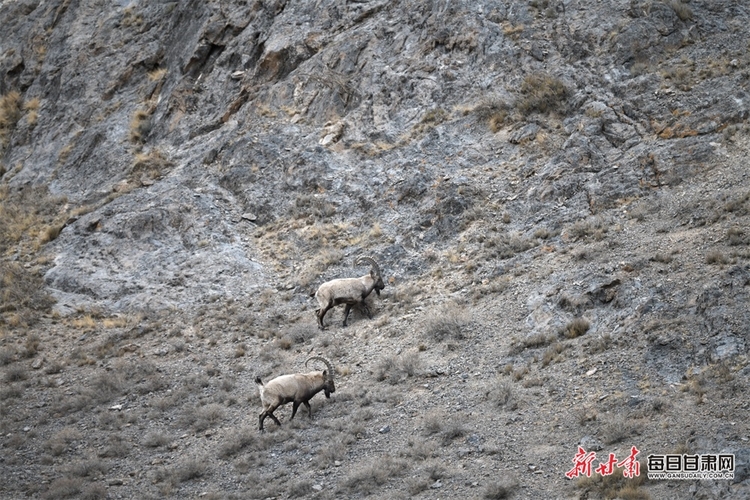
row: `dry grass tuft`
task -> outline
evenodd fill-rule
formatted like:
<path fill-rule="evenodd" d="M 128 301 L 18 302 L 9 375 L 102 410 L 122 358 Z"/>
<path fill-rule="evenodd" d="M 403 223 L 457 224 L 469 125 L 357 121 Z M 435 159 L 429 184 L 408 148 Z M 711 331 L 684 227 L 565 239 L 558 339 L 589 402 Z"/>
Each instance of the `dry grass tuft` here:
<path fill-rule="evenodd" d="M 5 148 L 8 144 L 11 135 L 18 121 L 21 117 L 22 99 L 20 93 L 16 91 L 11 91 L 0 97 L 0 148 Z"/>
<path fill-rule="evenodd" d="M 424 331 L 427 336 L 433 340 L 437 341 L 450 340 L 461 340 L 465 338 L 465 329 L 470 322 L 468 313 L 462 307 L 455 303 L 449 303 L 432 310 L 427 316 L 424 326 Z"/>
<path fill-rule="evenodd" d="M 136 154 L 133 166 L 129 176 L 132 181 L 139 185 L 146 185 L 152 181 L 162 177 L 174 167 L 174 163 L 170 160 L 159 150 L 155 148 L 146 154 L 142 153 Z"/>
<path fill-rule="evenodd" d="M 536 112 L 543 113 L 560 112 L 564 112 L 567 102 L 569 91 L 561 80 L 546 74 L 536 73 L 526 77 L 522 83 L 520 91 L 523 95 L 523 99 L 519 102 L 518 107 L 520 111 L 526 114 Z"/>
<path fill-rule="evenodd" d="M 488 500 L 500 500 L 510 498 L 513 496 L 518 487 L 518 482 L 513 479 L 507 479 L 497 482 L 493 482 L 487 485 L 484 492 L 483 497 Z"/>
<path fill-rule="evenodd" d="M 375 459 L 368 464 L 358 469 L 342 481 L 341 494 L 347 493 L 353 495 L 357 494 L 366 496 L 371 494 L 379 487 L 385 484 L 391 479 L 399 477 L 408 471 L 408 464 L 404 461 L 395 459 L 388 455 L 383 456 L 385 457 Z"/>
<path fill-rule="evenodd" d="M 571 339 L 579 337 L 585 334 L 589 330 L 590 326 L 589 321 L 582 317 L 578 317 L 569 322 L 562 330 L 562 335 L 567 338 Z"/>
<path fill-rule="evenodd" d="M 650 500 L 650 495 L 642 487 L 646 480 L 646 463 L 640 462 L 640 475 L 634 478 L 624 478 L 622 468 L 615 468 L 613 474 L 604 476 L 599 474 L 594 474 L 590 477 L 583 477 L 578 480 L 576 484 L 577 487 L 588 492 L 595 492 L 596 498 L 631 500 Z"/>
<path fill-rule="evenodd" d="M 418 352 L 412 352 L 397 356 L 389 356 L 382 359 L 374 372 L 376 380 L 381 381 L 387 381 L 391 384 L 397 384 L 410 377 L 413 377 L 419 373 L 421 363 Z"/>
<path fill-rule="evenodd" d="M 139 109 L 134 112 L 130 122 L 130 141 L 134 143 L 144 143 L 148 134 L 150 131 L 152 126 L 151 119 L 151 111 L 144 109 Z"/>
<path fill-rule="evenodd" d="M 687 21 L 693 19 L 693 13 L 689 6 L 685 3 L 690 0 L 665 0 L 665 3 L 670 6 L 681 21 Z"/>

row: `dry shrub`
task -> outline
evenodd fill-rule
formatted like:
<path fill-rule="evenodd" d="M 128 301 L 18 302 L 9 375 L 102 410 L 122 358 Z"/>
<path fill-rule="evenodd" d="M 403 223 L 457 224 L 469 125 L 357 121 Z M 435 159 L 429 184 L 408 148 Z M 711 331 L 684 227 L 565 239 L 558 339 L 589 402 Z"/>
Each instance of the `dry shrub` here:
<path fill-rule="evenodd" d="M 129 178 L 137 183 L 142 183 L 152 181 L 161 178 L 173 168 L 174 163 L 170 160 L 158 149 L 153 149 L 147 154 L 142 153 L 136 154 L 135 160 Z"/>
<path fill-rule="evenodd" d="M 133 115 L 130 122 L 130 140 L 134 143 L 143 143 L 151 129 L 151 111 L 144 109 L 137 109 Z"/>
<path fill-rule="evenodd" d="M 650 496 L 647 491 L 643 490 L 641 487 L 647 479 L 645 474 L 646 468 L 645 462 L 640 461 L 640 475 L 633 478 L 624 478 L 622 468 L 615 468 L 613 474 L 604 476 L 599 474 L 592 474 L 591 477 L 581 477 L 577 482 L 576 486 L 580 489 L 593 493 L 598 498 L 632 500 L 649 500 Z"/>
<path fill-rule="evenodd" d="M 641 433 L 638 425 L 632 423 L 623 418 L 619 417 L 614 420 L 605 424 L 601 430 L 601 437 L 605 444 L 612 445 L 623 441 L 627 439 L 631 439 Z"/>
<path fill-rule="evenodd" d="M 161 432 L 157 431 L 151 431 L 145 435 L 142 441 L 142 445 L 151 448 L 163 447 L 167 445 L 171 442 L 171 437 Z"/>
<path fill-rule="evenodd" d="M 706 264 L 716 264 L 721 265 L 725 264 L 729 262 L 727 258 L 723 255 L 721 251 L 717 250 L 712 250 L 707 253 L 706 258 Z"/>
<path fill-rule="evenodd" d="M 7 313 L 12 313 L 14 320 L 5 322 L 10 326 L 16 326 L 29 325 L 35 323 L 41 315 L 48 311 L 54 303 L 54 299 L 46 292 L 42 277 L 37 273 L 14 262 L 0 262 L 0 316 L 0 323 Z"/>
<path fill-rule="evenodd" d="M 65 197 L 51 196 L 46 186 L 25 187 L 20 189 L 11 190 L 6 184 L 0 188 L 0 239 L 0 254 L 4 253 L 18 244 L 26 242 L 33 243 L 29 235 L 44 235 L 47 225 L 61 229 L 67 214 L 61 212 L 62 205 L 67 201 Z M 30 244 L 30 250 L 38 251 L 38 245 Z"/>
<path fill-rule="evenodd" d="M 579 337 L 585 334 L 589 330 L 590 326 L 589 321 L 582 317 L 579 317 L 574 319 L 566 325 L 563 329 L 562 333 L 566 338 L 571 339 Z"/>
<path fill-rule="evenodd" d="M 685 2 L 690 0 L 665 0 L 665 3 L 670 6 L 681 21 L 687 21 L 693 19 L 693 12 Z"/>
<path fill-rule="evenodd" d="M 456 421 L 449 421 L 440 434 L 441 442 L 442 446 L 449 446 L 454 440 L 462 437 L 467 434 L 467 430 L 463 423 Z"/>
<path fill-rule="evenodd" d="M 472 110 L 479 120 L 485 122 L 493 133 L 498 132 L 505 123 L 508 118 L 511 107 L 507 102 L 496 98 L 488 98 L 483 100 Z"/>
<path fill-rule="evenodd" d="M 569 92 L 561 80 L 546 74 L 536 73 L 526 77 L 522 83 L 520 90 L 524 97 L 519 104 L 519 110 L 525 113 L 530 113 L 537 112 L 542 113 L 563 112 L 566 106 L 567 99 Z"/>
<path fill-rule="evenodd" d="M 358 494 L 366 496 L 370 494 L 377 488 L 387 483 L 390 479 L 398 477 L 407 472 L 408 468 L 407 463 L 401 460 L 397 460 L 386 454 L 385 456 L 374 459 L 368 464 L 358 469 L 342 481 L 341 493 Z"/>
<path fill-rule="evenodd" d="M 544 351 L 543 356 L 541 362 L 542 366 L 545 367 L 554 362 L 562 360 L 560 354 L 565 350 L 566 346 L 560 342 L 556 342 L 551 345 Z"/>
<path fill-rule="evenodd" d="M 57 500 L 60 499 L 77 497 L 82 493 L 84 481 L 80 478 L 72 478 L 64 477 L 53 480 L 47 491 L 42 496 L 43 499 Z"/>
<path fill-rule="evenodd" d="M 483 495 L 486 500 L 500 500 L 512 497 L 514 493 L 518 488 L 518 482 L 514 479 L 506 479 L 499 482 L 493 482 L 487 485 Z"/>
<path fill-rule="evenodd" d="M 0 97 L 0 148 L 4 148 L 8 145 L 11 135 L 17 123 L 21 116 L 21 111 L 22 99 L 20 93 L 16 91 L 11 91 Z"/>
<path fill-rule="evenodd" d="M 470 322 L 468 313 L 460 306 L 454 303 L 449 303 L 432 310 L 427 315 L 424 328 L 425 334 L 431 339 L 439 342 L 448 339 L 457 340 L 461 340 L 465 338 L 464 330 Z"/>
<path fill-rule="evenodd" d="M 248 427 L 242 429 L 221 445 L 219 453 L 220 458 L 229 459 L 240 453 L 242 451 L 248 448 L 257 448 L 258 434 L 256 428 L 246 428 Z"/>
<path fill-rule="evenodd" d="M 379 381 L 387 380 L 391 384 L 397 384 L 409 377 L 415 376 L 419 371 L 421 363 L 418 352 L 412 352 L 397 356 L 389 356 L 382 359 L 376 368 L 375 373 L 375 378 Z"/>
<path fill-rule="evenodd" d="M 498 407 L 502 407 L 508 410 L 514 410 L 518 407 L 518 403 L 513 386 L 511 382 L 502 377 L 498 376 L 491 384 L 486 394 L 489 400 Z"/>

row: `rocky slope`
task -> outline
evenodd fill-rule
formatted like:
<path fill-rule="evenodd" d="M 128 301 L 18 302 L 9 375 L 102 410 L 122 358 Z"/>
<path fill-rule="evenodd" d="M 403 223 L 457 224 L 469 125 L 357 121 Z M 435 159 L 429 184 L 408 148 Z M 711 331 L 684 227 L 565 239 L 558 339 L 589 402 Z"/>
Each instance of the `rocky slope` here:
<path fill-rule="evenodd" d="M 0 337 L 5 382 L 2 425 L 4 496 L 112 498 L 186 496 L 239 497 L 397 497 L 744 498 L 748 495 L 748 314 L 750 185 L 747 175 L 750 57 L 748 51 L 750 8 L 737 1 L 584 0 L 499 2 L 172 2 L 28 1 L 0 2 L 0 92 L 1 258 Z M 643 460 L 650 453 L 735 453 L 738 463 L 735 481 L 567 481 L 565 475 L 580 442 L 603 456 L 638 446 Z M 338 366 L 337 394 L 313 400 L 315 415 L 258 435 L 254 378 L 298 371 L 313 350 Z M 365 272 L 350 265 L 363 252 L 378 259 L 389 281 L 381 299 L 371 298 L 375 320 L 355 314 L 350 328 L 341 329 L 339 309 L 328 315 L 329 330 L 317 332 L 310 295 L 323 280 Z"/>

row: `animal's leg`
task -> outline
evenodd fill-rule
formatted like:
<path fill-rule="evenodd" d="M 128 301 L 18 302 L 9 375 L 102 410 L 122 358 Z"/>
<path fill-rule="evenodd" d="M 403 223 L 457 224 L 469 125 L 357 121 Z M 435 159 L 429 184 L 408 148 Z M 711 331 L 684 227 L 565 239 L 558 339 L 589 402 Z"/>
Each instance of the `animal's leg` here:
<path fill-rule="evenodd" d="M 372 315 L 369 308 L 367 304 L 363 299 L 361 303 L 361 308 L 364 309 L 364 310 L 367 315 L 369 319 L 372 319 Z"/>
<path fill-rule="evenodd" d="M 294 400 L 292 409 L 293 407 L 292 415 L 290 419 L 290 421 L 293 419 L 296 414 L 297 410 L 299 406 L 299 402 L 295 401 Z"/>
<path fill-rule="evenodd" d="M 263 422 L 267 416 L 271 417 L 276 424 L 280 426 L 281 424 L 279 420 L 273 415 L 273 411 L 277 408 L 275 407 L 269 407 L 268 409 L 262 412 L 259 416 L 259 430 L 263 432 Z"/>
<path fill-rule="evenodd" d="M 349 314 L 352 307 L 352 305 L 350 304 L 346 304 L 344 321 L 343 322 L 343 326 L 346 327 L 347 325 L 347 319 Z"/>
<path fill-rule="evenodd" d="M 324 330 L 325 326 L 323 321 L 324 317 L 327 312 L 332 306 L 327 306 L 327 307 L 319 309 L 319 313 L 317 314 L 318 320 L 318 325 L 320 330 Z"/>
<path fill-rule="evenodd" d="M 312 418 L 311 407 L 309 403 L 310 402 L 304 401 L 303 400 L 303 404 L 307 407 L 308 411 L 308 414 L 309 418 Z"/>

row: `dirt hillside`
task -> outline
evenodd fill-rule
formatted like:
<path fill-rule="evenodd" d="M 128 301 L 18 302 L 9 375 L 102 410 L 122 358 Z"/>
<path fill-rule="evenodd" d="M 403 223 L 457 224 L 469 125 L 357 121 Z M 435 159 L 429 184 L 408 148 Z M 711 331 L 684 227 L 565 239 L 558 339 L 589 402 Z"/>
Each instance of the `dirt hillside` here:
<path fill-rule="evenodd" d="M 750 6 L 739 0 L 319 1 L 186 1 L 0 0 L 0 497 L 53 499 L 270 498 L 554 498 L 573 499 L 750 498 L 750 366 L 750 178 Z M 254 381 L 323 367 L 305 359 L 318 355 L 332 361 L 336 390 L 328 400 L 320 393 L 290 421 L 291 404 L 279 408 L 259 433 L 260 398 Z M 366 300 L 373 317 L 355 305 L 344 328 L 344 305 L 327 312 L 325 330 L 317 329 L 315 290 L 328 280 L 369 275 L 370 265 L 354 265 L 359 256 L 373 257 L 386 287 Z M 734 455 L 734 479 L 647 480 L 648 455 L 705 456 Z M 638 452 L 640 475 L 630 478 L 625 464 L 609 475 L 569 478 L 579 447 L 597 454 L 592 467 Z"/>

